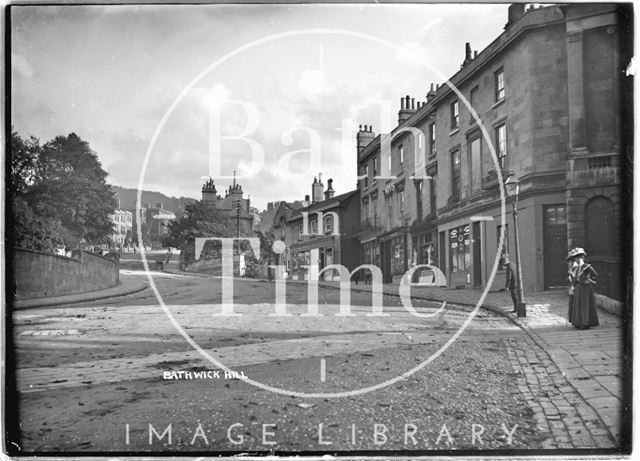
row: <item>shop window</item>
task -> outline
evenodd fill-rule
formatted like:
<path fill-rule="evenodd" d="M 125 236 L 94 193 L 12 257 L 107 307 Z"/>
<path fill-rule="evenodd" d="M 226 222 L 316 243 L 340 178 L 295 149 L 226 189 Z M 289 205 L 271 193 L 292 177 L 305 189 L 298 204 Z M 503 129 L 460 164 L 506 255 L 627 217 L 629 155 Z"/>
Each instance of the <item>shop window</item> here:
<path fill-rule="evenodd" d="M 450 254 L 450 263 L 452 272 L 468 270 L 471 266 L 471 251 L 470 228 L 471 227 L 468 225 L 449 230 Z"/>
<path fill-rule="evenodd" d="M 399 236 L 401 237 L 394 238 L 391 243 L 391 269 L 392 275 L 400 275 L 405 273 L 405 251 L 404 236 Z"/>

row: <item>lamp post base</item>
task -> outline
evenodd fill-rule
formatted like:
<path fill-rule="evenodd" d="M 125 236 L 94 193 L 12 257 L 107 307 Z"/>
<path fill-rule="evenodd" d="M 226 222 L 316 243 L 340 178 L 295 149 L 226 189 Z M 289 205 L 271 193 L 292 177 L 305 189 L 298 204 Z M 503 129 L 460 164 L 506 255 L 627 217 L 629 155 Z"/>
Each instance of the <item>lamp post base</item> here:
<path fill-rule="evenodd" d="M 517 317 L 526 317 L 526 304 L 523 302 L 519 302 L 518 304 L 517 302 L 516 309 Z"/>

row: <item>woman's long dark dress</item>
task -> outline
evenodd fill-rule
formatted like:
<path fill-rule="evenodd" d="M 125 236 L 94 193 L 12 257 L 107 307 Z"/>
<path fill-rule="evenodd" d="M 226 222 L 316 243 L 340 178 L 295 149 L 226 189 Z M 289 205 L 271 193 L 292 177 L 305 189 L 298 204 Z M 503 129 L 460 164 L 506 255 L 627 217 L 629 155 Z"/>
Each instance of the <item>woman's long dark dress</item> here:
<path fill-rule="evenodd" d="M 596 308 L 594 287 L 597 274 L 591 265 L 584 264 L 578 267 L 574 267 L 570 272 L 570 280 L 574 287 L 573 294 L 569 296 L 569 321 L 574 327 L 578 328 L 598 326 L 599 322 Z"/>

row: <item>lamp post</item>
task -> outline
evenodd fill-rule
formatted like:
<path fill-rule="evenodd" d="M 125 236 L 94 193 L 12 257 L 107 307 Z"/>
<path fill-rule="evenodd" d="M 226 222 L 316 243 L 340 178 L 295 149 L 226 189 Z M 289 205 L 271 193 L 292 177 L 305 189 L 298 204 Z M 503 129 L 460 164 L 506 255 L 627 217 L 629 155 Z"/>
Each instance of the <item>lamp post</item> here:
<path fill-rule="evenodd" d="M 240 236 L 240 224 L 241 206 L 241 202 L 240 200 L 236 200 L 234 204 L 234 207 L 236 211 L 236 233 L 236 237 L 239 238 Z"/>
<path fill-rule="evenodd" d="M 514 224 L 516 252 L 516 296 L 517 300 L 516 311 L 518 317 L 526 317 L 526 305 L 523 299 L 523 289 L 522 272 L 520 258 L 519 233 L 518 226 L 518 211 L 517 207 L 520 187 L 520 183 L 513 173 L 510 173 L 505 181 L 504 186 L 507 194 L 512 202 L 512 211 Z"/>

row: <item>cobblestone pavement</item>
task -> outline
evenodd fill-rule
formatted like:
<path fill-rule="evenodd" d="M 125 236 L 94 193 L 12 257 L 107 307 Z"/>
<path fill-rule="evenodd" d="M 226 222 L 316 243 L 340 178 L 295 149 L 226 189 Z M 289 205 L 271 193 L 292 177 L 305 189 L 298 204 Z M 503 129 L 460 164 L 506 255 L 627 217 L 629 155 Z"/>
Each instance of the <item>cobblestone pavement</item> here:
<path fill-rule="evenodd" d="M 483 306 L 495 312 L 511 316 L 514 322 L 526 331 L 534 342 L 546 353 L 553 364 L 566 379 L 570 385 L 600 417 L 614 440 L 619 441 L 621 436 L 621 419 L 624 413 L 625 402 L 622 390 L 625 373 L 631 371 L 622 369 L 625 352 L 623 340 L 623 319 L 602 310 L 598 311 L 600 326 L 586 330 L 576 330 L 567 321 L 568 301 L 565 289 L 542 292 L 526 293 L 527 316 L 523 318 L 514 317 L 511 313 L 512 308 L 510 296 L 507 291 L 491 291 L 487 293 Z M 413 287 L 412 296 L 436 301 L 442 300 L 463 305 L 476 305 L 483 291 L 476 289 L 456 289 L 433 287 Z M 384 293 L 393 294 L 398 293 L 398 287 L 394 285 L 384 285 Z M 371 286 L 359 285 L 355 289 L 369 291 Z"/>
<path fill-rule="evenodd" d="M 553 449 L 594 447 L 605 448 L 614 448 L 616 445 L 605 424 L 590 404 L 583 399 L 581 395 L 551 360 L 544 350 L 538 347 L 530 337 L 524 336 L 520 338 L 509 338 L 504 340 L 508 348 L 510 361 L 518 374 L 517 383 L 518 388 L 532 410 L 540 432 L 548 434 L 548 438 L 543 441 L 544 448 Z"/>

